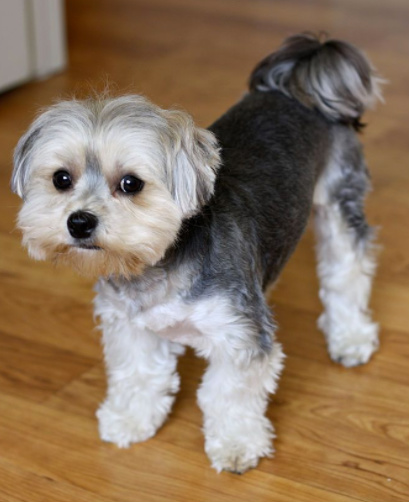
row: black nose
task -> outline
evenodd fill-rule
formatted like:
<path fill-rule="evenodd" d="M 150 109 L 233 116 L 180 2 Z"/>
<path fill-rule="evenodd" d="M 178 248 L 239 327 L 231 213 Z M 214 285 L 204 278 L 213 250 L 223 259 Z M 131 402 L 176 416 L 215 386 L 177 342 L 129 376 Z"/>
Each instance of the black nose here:
<path fill-rule="evenodd" d="M 90 237 L 92 233 L 98 225 L 98 220 L 96 216 L 91 213 L 83 211 L 77 211 L 70 215 L 67 221 L 67 225 L 70 235 L 75 238 L 80 239 L 86 238 Z"/>

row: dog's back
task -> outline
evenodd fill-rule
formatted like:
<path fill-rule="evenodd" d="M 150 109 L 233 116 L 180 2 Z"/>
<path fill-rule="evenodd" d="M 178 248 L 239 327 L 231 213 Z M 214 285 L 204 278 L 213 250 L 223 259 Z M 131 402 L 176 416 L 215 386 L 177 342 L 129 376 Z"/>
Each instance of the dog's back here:
<path fill-rule="evenodd" d="M 212 203 L 216 219 L 223 220 L 224 215 L 239 220 L 242 232 L 255 238 L 248 241 L 250 254 L 259 256 L 264 286 L 274 280 L 294 249 L 305 227 L 312 207 L 314 190 L 318 198 L 324 185 L 333 191 L 334 197 L 345 197 L 338 183 L 339 179 L 353 178 L 352 189 L 357 196 L 356 205 L 361 207 L 367 184 L 367 173 L 355 131 L 362 129 L 361 115 L 380 97 L 378 78 L 366 57 L 355 47 L 345 42 L 332 40 L 322 43 L 313 35 L 303 34 L 288 38 L 280 49 L 260 62 L 251 74 L 249 85 L 251 91 L 209 128 L 217 137 L 222 150 L 222 167 L 219 172 Z M 344 200 L 341 206 L 353 213 L 345 215 L 345 220 L 356 225 L 364 221 L 350 202 Z M 225 241 L 235 238 L 228 232 L 232 227 L 228 221 L 219 221 Z M 236 246 L 231 246 L 235 250 L 231 260 L 237 259 Z M 334 167 L 334 156 L 338 156 L 338 167 Z"/>
<path fill-rule="evenodd" d="M 235 230 L 230 221 L 238 221 L 242 234 L 253 237 L 242 240 L 249 249 L 243 249 L 244 256 L 258 256 L 264 286 L 275 279 L 294 249 L 307 223 L 311 209 L 315 185 L 318 177 L 328 162 L 332 142 L 330 133 L 331 125 L 319 112 L 312 111 L 278 91 L 264 92 L 251 92 L 209 128 L 216 136 L 221 147 L 222 165 L 216 181 L 214 198 L 211 203 L 215 219 L 219 222 L 220 236 L 226 243 L 231 238 L 231 243 L 227 248 L 233 262 L 238 259 L 236 247 L 233 243 Z M 243 264 L 236 264 L 243 269 Z"/>

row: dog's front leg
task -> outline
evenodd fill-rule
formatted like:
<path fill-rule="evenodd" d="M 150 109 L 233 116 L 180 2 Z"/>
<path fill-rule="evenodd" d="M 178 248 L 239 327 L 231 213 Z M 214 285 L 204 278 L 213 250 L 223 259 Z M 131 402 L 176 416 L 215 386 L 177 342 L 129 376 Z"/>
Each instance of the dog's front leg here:
<path fill-rule="evenodd" d="M 199 404 L 204 414 L 205 449 L 215 469 L 219 472 L 223 470 L 239 473 L 256 466 L 260 458 L 272 455 L 272 440 L 274 436 L 273 427 L 265 415 L 269 394 L 275 391 L 278 378 L 282 368 L 283 355 L 280 345 L 274 342 L 273 347 L 269 353 L 246 358 L 246 354 L 230 352 L 217 347 L 210 356 L 210 363 L 198 393 Z"/>
<path fill-rule="evenodd" d="M 160 338 L 148 330 L 143 328 L 120 312 L 105 312 L 100 315 L 102 322 L 104 350 L 108 380 L 107 397 L 97 412 L 100 435 L 104 441 L 112 442 L 121 447 L 128 447 L 131 443 L 143 441 L 153 436 L 166 419 L 174 400 L 174 396 L 179 388 L 179 377 L 176 371 L 177 357 L 183 350 L 182 346 Z"/>

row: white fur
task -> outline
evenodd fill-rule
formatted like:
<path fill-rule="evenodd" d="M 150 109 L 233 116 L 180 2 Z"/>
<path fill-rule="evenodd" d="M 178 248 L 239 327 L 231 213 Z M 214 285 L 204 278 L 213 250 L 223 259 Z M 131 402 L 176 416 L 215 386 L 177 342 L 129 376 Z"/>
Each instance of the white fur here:
<path fill-rule="evenodd" d="M 131 443 L 145 440 L 153 436 L 166 419 L 173 403 L 175 394 L 179 389 L 179 377 L 176 372 L 177 356 L 183 352 L 183 347 L 159 337 L 147 330 L 140 330 L 122 308 L 113 309 L 111 304 L 102 315 L 104 351 L 108 378 L 108 388 L 107 397 L 97 413 L 101 438 L 114 443 L 121 447 L 128 447 Z"/>
<path fill-rule="evenodd" d="M 265 414 L 268 402 L 268 395 L 275 392 L 278 378 L 283 366 L 283 354 L 280 344 L 274 343 L 273 351 L 268 355 L 264 355 L 246 362 L 239 357 L 240 352 L 230 354 L 226 344 L 215 345 L 211 354 L 210 365 L 204 376 L 202 384 L 198 392 L 198 400 L 204 416 L 205 449 L 216 471 L 226 470 L 237 472 L 243 472 L 257 465 L 260 458 L 273 455 L 272 440 L 274 436 L 274 429 Z"/>
<path fill-rule="evenodd" d="M 206 451 L 215 469 L 242 472 L 256 465 L 259 459 L 272 453 L 273 428 L 265 414 L 269 393 L 273 393 L 282 368 L 282 353 L 280 345 L 275 343 L 273 352 L 269 355 L 262 354 L 257 347 L 246 323 L 238 314 L 234 314 L 227 299 L 216 297 L 187 304 L 177 295 L 178 276 L 168 277 L 155 271 L 155 277 L 148 277 L 137 285 L 139 299 L 136 303 L 130 288 L 117 287 L 110 281 L 99 281 L 96 302 L 96 313 L 102 319 L 104 350 L 108 373 L 108 396 L 98 412 L 101 438 L 123 446 L 150 438 L 163 423 L 169 412 L 179 385 L 179 379 L 176 373 L 176 357 L 184 351 L 181 344 L 191 346 L 201 355 L 209 359 L 210 364 L 198 394 L 199 403 L 204 413 L 204 429 L 206 441 Z"/>

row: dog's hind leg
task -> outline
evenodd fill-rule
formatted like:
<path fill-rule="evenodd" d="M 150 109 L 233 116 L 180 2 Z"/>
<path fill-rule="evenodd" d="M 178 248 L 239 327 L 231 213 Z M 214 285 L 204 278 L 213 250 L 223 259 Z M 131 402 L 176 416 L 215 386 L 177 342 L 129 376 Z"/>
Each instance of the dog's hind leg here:
<path fill-rule="evenodd" d="M 378 346 L 378 325 L 372 321 L 368 307 L 373 276 L 376 268 L 373 241 L 373 229 L 367 224 L 363 208 L 364 198 L 369 186 L 369 178 L 360 145 L 352 131 L 340 126 L 337 130 L 336 140 L 330 161 L 319 178 L 314 195 L 315 226 L 318 241 L 317 246 L 318 273 L 320 281 L 320 298 L 324 306 L 324 312 L 317 323 L 326 336 L 330 358 L 348 367 L 366 363 Z"/>

